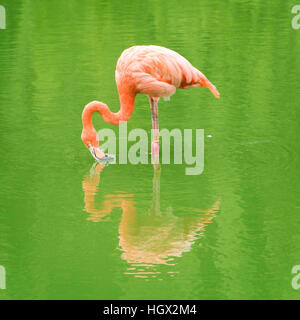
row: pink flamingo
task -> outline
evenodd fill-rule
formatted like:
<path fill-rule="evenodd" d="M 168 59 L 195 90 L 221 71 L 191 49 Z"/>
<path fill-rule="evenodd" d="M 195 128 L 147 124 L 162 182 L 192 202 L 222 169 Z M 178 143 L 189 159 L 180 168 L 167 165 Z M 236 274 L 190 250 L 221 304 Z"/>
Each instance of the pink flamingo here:
<path fill-rule="evenodd" d="M 119 111 L 115 113 L 111 112 L 107 105 L 101 102 L 95 101 L 88 103 L 83 110 L 82 117 L 83 128 L 81 138 L 96 160 L 102 160 L 109 159 L 109 156 L 103 153 L 99 147 L 99 141 L 97 133 L 92 123 L 92 114 L 98 111 L 105 121 L 110 123 L 116 125 L 129 120 L 134 108 L 135 96 L 140 93 L 148 95 L 152 117 L 153 138 L 152 145 L 152 154 L 158 155 L 160 146 L 158 116 L 158 102 L 160 97 L 168 98 L 175 93 L 176 89 L 181 89 L 201 87 L 207 87 L 219 99 L 219 93 L 214 85 L 201 72 L 191 65 L 192 64 L 179 54 L 169 49 L 163 47 L 151 45 L 145 46 L 134 46 L 123 51 L 117 63 L 115 77 L 121 106 Z"/>

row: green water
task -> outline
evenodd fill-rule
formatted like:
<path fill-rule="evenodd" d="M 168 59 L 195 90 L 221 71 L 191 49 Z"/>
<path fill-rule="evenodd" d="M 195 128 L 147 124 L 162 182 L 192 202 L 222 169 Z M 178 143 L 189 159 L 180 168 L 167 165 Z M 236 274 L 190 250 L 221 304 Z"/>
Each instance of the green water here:
<path fill-rule="evenodd" d="M 300 264 L 299 172 L 300 31 L 291 27 L 293 1 L 129 1 L 0 1 L 6 9 L 7 30 L 0 30 L 0 125 L 1 148 L 0 264 L 6 268 L 6 290 L 0 290 L 0 299 L 300 299 L 300 291 L 292 288 L 292 266 Z M 93 100 L 104 101 L 114 112 L 120 108 L 114 77 L 116 61 L 124 49 L 137 44 L 156 44 L 176 50 L 204 73 L 218 87 L 222 99 L 216 100 L 207 89 L 178 90 L 169 102 L 159 101 L 160 128 L 205 129 L 205 164 L 203 174 L 195 176 L 185 175 L 186 165 L 163 165 L 155 172 L 152 165 L 115 165 L 93 167 L 93 159 L 81 141 L 81 113 L 85 104 Z M 147 97 L 141 95 L 136 98 L 136 106 L 127 129 L 142 128 L 150 132 L 151 118 Z M 98 114 L 92 120 L 97 129 L 108 127 L 118 133 L 118 128 L 104 122 Z"/>

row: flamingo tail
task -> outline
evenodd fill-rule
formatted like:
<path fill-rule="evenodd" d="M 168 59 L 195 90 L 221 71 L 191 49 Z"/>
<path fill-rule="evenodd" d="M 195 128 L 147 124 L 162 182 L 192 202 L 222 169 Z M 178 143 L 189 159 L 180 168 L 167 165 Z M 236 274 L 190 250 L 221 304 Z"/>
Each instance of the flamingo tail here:
<path fill-rule="evenodd" d="M 209 85 L 208 87 L 213 94 L 216 98 L 220 98 L 220 95 L 218 91 L 214 85 L 210 83 L 210 87 Z"/>
<path fill-rule="evenodd" d="M 199 82 L 201 86 L 209 88 L 209 89 L 216 98 L 220 98 L 220 95 L 218 91 L 214 85 L 205 77 L 204 76 L 200 78 Z"/>

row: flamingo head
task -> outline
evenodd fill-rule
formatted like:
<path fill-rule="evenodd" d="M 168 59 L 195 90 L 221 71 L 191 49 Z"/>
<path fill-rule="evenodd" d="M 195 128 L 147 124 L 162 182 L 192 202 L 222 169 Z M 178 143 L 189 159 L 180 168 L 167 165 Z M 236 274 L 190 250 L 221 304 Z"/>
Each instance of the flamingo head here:
<path fill-rule="evenodd" d="M 96 131 L 94 128 L 90 129 L 87 129 L 83 128 L 81 136 L 81 138 L 83 142 L 86 146 L 88 148 L 90 148 L 90 146 L 97 148 L 99 147 L 99 139 Z"/>
<path fill-rule="evenodd" d="M 99 145 L 99 139 L 96 131 L 94 128 L 90 129 L 85 129 L 85 127 L 82 131 L 81 138 L 83 142 L 89 150 L 96 161 L 100 162 L 104 162 L 113 161 L 114 157 L 110 155 L 104 153 L 100 150 Z"/>
<path fill-rule="evenodd" d="M 105 155 L 99 148 L 99 141 L 97 133 L 95 129 L 94 128 L 90 129 L 87 129 L 83 128 L 81 136 L 81 138 L 83 142 L 90 151 L 93 157 L 97 160 L 101 160 Z"/>

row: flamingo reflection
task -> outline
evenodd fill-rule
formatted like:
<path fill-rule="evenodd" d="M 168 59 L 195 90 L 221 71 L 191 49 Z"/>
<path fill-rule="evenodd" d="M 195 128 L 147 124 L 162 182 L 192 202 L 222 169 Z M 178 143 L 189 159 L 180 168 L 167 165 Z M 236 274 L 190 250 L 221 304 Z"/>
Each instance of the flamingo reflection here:
<path fill-rule="evenodd" d="M 154 166 L 153 188 L 151 205 L 146 214 L 138 214 L 133 194 L 122 193 L 107 195 L 98 208 L 95 208 L 95 196 L 100 180 L 100 175 L 103 168 L 103 164 L 99 164 L 92 169 L 92 173 L 86 176 L 83 182 L 83 188 L 85 195 L 85 211 L 91 214 L 87 219 L 94 222 L 108 221 L 113 208 L 118 207 L 122 209 L 121 221 L 119 227 L 119 244 L 122 252 L 121 257 L 131 265 L 127 273 L 133 274 L 138 277 L 156 277 L 156 272 L 151 272 L 150 267 L 161 265 L 170 265 L 174 264 L 174 258 L 181 257 L 184 252 L 188 252 L 197 239 L 201 238 L 204 234 L 206 225 L 212 222 L 215 217 L 220 205 L 220 201 L 216 201 L 210 208 L 205 210 L 193 209 L 189 216 L 179 217 L 173 214 L 172 206 L 163 211 L 160 209 L 160 182 L 161 170 L 159 166 Z M 144 268 L 139 270 L 135 267 Z"/>

